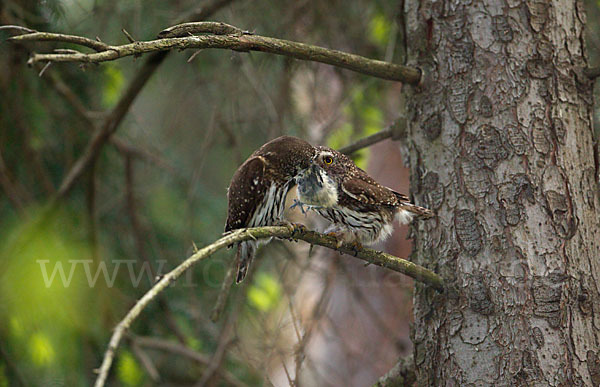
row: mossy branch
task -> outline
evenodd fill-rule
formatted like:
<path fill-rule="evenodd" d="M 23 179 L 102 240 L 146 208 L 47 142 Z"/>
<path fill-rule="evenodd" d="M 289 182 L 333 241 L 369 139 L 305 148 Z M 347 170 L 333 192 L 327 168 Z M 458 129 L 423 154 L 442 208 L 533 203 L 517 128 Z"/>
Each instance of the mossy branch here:
<path fill-rule="evenodd" d="M 308 230 L 298 230 L 291 227 L 280 226 L 261 227 L 237 230 L 221 238 L 215 242 L 197 251 L 170 272 L 166 274 L 130 309 L 126 315 L 116 326 L 106 351 L 94 387 L 100 387 L 104 386 L 118 347 L 125 332 L 151 301 L 155 298 L 186 271 L 200 261 L 212 255 L 217 251 L 230 245 L 241 241 L 274 237 L 288 239 L 302 240 L 311 244 L 327 247 L 354 256 L 367 262 L 405 274 L 440 291 L 444 291 L 444 283 L 441 277 L 429 270 L 413 263 L 386 253 L 367 248 L 356 250 L 349 244 L 344 244 L 338 248 L 337 241 L 335 237 Z"/>
<path fill-rule="evenodd" d="M 210 48 L 227 49 L 244 52 L 259 51 L 332 65 L 375 77 L 417 85 L 422 77 L 419 69 L 378 60 L 370 59 L 362 56 L 302 43 L 256 35 L 224 23 L 212 22 L 196 22 L 177 25 L 164 30 L 159 35 L 159 39 L 148 41 L 135 41 L 128 44 L 114 46 L 83 37 L 46 32 L 27 33 L 9 38 L 13 42 L 40 41 L 52 41 L 78 44 L 96 51 L 91 53 L 84 53 L 71 50 L 47 54 L 33 53 L 28 62 L 30 64 L 53 62 L 72 62 L 95 63 L 113 60 L 129 56 L 138 56 L 145 53 L 164 51 L 174 49 L 206 49 Z"/>

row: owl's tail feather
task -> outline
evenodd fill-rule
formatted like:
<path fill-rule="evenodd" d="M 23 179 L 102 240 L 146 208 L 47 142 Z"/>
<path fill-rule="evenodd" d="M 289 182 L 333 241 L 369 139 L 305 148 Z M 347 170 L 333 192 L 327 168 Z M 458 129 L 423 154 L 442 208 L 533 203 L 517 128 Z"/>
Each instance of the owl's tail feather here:
<path fill-rule="evenodd" d="M 434 216 L 433 212 L 426 208 L 414 205 L 410 203 L 404 203 L 398 207 L 396 215 L 396 219 L 402 224 L 409 224 L 414 217 L 423 218 L 430 218 Z"/>
<path fill-rule="evenodd" d="M 250 241 L 251 242 L 242 242 L 238 244 L 236 258 L 238 265 L 236 283 L 241 283 L 246 276 L 256 251 L 256 247 L 254 243 Z"/>
<path fill-rule="evenodd" d="M 402 205 L 400 208 L 410 212 L 419 217 L 425 218 L 429 218 L 434 216 L 433 212 L 429 209 L 412 204 L 405 204 L 407 205 Z"/>

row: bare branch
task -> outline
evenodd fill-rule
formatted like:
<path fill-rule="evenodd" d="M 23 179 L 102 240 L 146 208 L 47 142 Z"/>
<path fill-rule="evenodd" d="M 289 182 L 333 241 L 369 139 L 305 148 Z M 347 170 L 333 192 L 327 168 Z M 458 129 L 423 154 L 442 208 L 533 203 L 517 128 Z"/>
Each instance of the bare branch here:
<path fill-rule="evenodd" d="M 241 35 L 245 33 L 250 34 L 234 26 L 220 22 L 190 22 L 188 23 L 184 23 L 165 29 L 158 34 L 158 38 L 164 38 L 183 37 L 200 33 L 208 33 L 216 35 L 223 35 L 236 34 Z"/>
<path fill-rule="evenodd" d="M 49 85 L 53 87 L 62 98 L 73 107 L 78 116 L 83 120 L 89 130 L 94 131 L 97 126 L 90 117 L 92 114 L 84 105 L 78 97 L 66 83 L 54 72 L 46 72 L 42 78 L 47 81 Z M 174 167 L 158 155 L 148 150 L 134 146 L 125 140 L 114 135 L 108 140 L 121 152 L 146 161 L 166 170 L 173 174 L 177 173 Z"/>
<path fill-rule="evenodd" d="M 125 332 L 146 307 L 154 299 L 172 283 L 195 264 L 213 254 L 219 250 L 235 243 L 252 239 L 260 239 L 273 237 L 289 239 L 294 238 L 349 254 L 370 263 L 406 274 L 415 279 L 429 285 L 439 291 L 444 291 L 444 283 L 441 277 L 425 268 L 413 263 L 386 253 L 366 248 L 357 250 L 350 244 L 344 244 L 338 249 L 336 237 L 306 230 L 295 230 L 290 227 L 269 226 L 237 230 L 221 238 L 212 244 L 196 252 L 174 269 L 162 277 L 129 311 L 116 327 L 111 338 L 95 383 L 95 387 L 100 387 L 104 386 L 117 349 Z"/>
<path fill-rule="evenodd" d="M 195 351 L 183 345 L 173 342 L 158 338 L 139 336 L 132 336 L 132 342 L 139 346 L 150 349 L 160 350 L 185 357 L 203 365 L 210 365 L 210 358 L 206 355 Z M 240 381 L 233 375 L 221 368 L 216 371 L 216 372 L 221 375 L 226 382 L 233 386 L 240 387 L 245 387 L 246 385 Z"/>
<path fill-rule="evenodd" d="M 106 142 L 111 138 L 112 134 L 116 131 L 136 97 L 140 92 L 148 80 L 162 63 L 168 54 L 168 51 L 161 51 L 153 54 L 146 60 L 143 66 L 129 84 L 125 92 L 105 120 L 101 128 L 94 133 L 80 157 L 66 174 L 62 181 L 57 195 L 52 199 L 51 203 L 55 204 L 69 193 L 75 183 L 92 162 L 98 155 Z M 202 19 L 210 16 L 224 6 L 232 2 L 232 0 L 216 0 L 216 1 L 198 9 L 190 14 L 189 18 L 196 19 Z"/>
<path fill-rule="evenodd" d="M 372 135 L 362 138 L 351 144 L 340 149 L 339 152 L 349 155 L 357 151 L 392 137 L 393 140 L 403 140 L 406 136 L 406 122 L 403 116 L 384 129 Z"/>
<path fill-rule="evenodd" d="M 33 54 L 28 61 L 29 64 L 51 61 L 56 62 L 72 62 L 97 63 L 134 55 L 139 55 L 144 53 L 166 51 L 172 49 L 182 50 L 191 48 L 198 49 L 213 48 L 228 49 L 245 52 L 250 51 L 258 51 L 287 56 L 298 59 L 323 63 L 351 70 L 360 73 L 384 79 L 404 82 L 413 85 L 418 84 L 421 78 L 421 73 L 419 69 L 372 59 L 340 51 L 302 43 L 250 34 L 236 27 L 222 23 L 210 22 L 200 22 L 177 25 L 162 31 L 160 36 L 170 36 L 196 32 L 207 32 L 211 34 L 168 38 L 163 38 L 150 41 L 139 41 L 128 44 L 116 46 L 111 46 L 86 38 L 69 35 L 42 32 L 22 35 L 9 38 L 10 41 L 51 41 L 77 43 L 87 46 L 100 44 L 105 48 L 96 53 L 75 53 Z"/>
<path fill-rule="evenodd" d="M 236 274 L 237 264 L 236 260 L 232 260 L 225 276 L 222 283 L 220 291 L 210 316 L 211 322 L 217 322 L 220 317 L 223 310 L 226 304 L 232 285 L 234 281 L 234 274 Z"/>
<path fill-rule="evenodd" d="M 95 40 L 83 37 L 72 35 L 55 33 L 41 32 L 33 32 L 8 38 L 7 41 L 16 41 L 20 42 L 27 41 L 48 41 L 72 43 L 91 48 L 99 52 L 110 50 L 110 46 L 102 42 Z M 75 55 L 73 54 L 55 54 L 58 55 Z"/>
<path fill-rule="evenodd" d="M 0 30 L 13 30 L 26 34 L 36 33 L 38 31 L 21 26 L 15 25 L 2 25 L 1 27 L 0 25 Z"/>
<path fill-rule="evenodd" d="M 142 71 L 138 72 L 117 104 L 113 109 L 105 121 L 103 126 L 97 130 L 89 141 L 81 156 L 75 163 L 64 178 L 57 193 L 57 200 L 65 197 L 70 191 L 78 178 L 82 175 L 85 170 L 97 156 L 104 145 L 116 130 L 128 111 L 130 106 L 150 77 L 154 72 L 153 66 L 145 66 Z"/>
<path fill-rule="evenodd" d="M 339 149 L 339 152 L 349 155 L 356 152 L 361 149 L 365 148 L 389 138 L 392 136 L 392 130 L 388 127 L 374 134 L 361 139 L 349 145 Z"/>

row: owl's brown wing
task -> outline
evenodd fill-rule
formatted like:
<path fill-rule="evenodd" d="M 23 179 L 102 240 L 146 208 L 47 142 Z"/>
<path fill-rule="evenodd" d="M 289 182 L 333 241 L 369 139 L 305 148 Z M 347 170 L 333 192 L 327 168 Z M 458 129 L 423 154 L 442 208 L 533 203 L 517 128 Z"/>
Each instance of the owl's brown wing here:
<path fill-rule="evenodd" d="M 410 203 L 410 200 L 408 196 L 406 195 L 390 189 L 392 192 L 397 198 L 400 204 L 401 203 Z"/>
<path fill-rule="evenodd" d="M 253 156 L 241 165 L 235 173 L 228 189 L 228 214 L 224 232 L 246 227 L 258 205 L 262 202 L 267 187 L 265 187 L 265 175 L 266 163 L 263 157 L 259 156 Z"/>
<path fill-rule="evenodd" d="M 342 182 L 342 189 L 347 195 L 363 204 L 372 205 L 381 205 L 398 206 L 398 200 L 394 192 L 387 188 L 380 185 L 371 178 L 367 176 L 357 176 L 347 179 Z"/>

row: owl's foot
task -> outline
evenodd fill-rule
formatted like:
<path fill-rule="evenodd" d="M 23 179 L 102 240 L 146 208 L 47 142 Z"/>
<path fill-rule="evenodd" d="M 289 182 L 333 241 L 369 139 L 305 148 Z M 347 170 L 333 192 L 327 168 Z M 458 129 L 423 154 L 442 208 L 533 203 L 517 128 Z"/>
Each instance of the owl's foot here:
<path fill-rule="evenodd" d="M 282 226 L 287 228 L 290 230 L 291 234 L 291 239 L 295 239 L 295 236 L 298 234 L 304 233 L 308 230 L 306 226 L 300 223 L 291 222 L 284 220 L 275 223 L 274 225 L 278 226 Z"/>
<path fill-rule="evenodd" d="M 360 240 L 356 239 L 350 243 L 349 246 L 352 251 L 353 252 L 355 257 L 357 256 L 359 251 L 363 250 L 364 247 Z"/>
<path fill-rule="evenodd" d="M 336 242 L 336 248 L 338 249 L 343 245 L 345 237 L 344 233 L 340 231 L 329 231 L 331 232 L 326 232 L 325 236 L 326 235 L 334 238 Z"/>
<path fill-rule="evenodd" d="M 295 209 L 293 208 L 299 207 L 300 211 L 306 216 L 307 215 L 309 211 L 317 209 L 322 208 L 321 206 L 312 205 L 304 203 L 297 199 L 293 199 L 293 203 L 290 207 L 290 209 Z"/>

